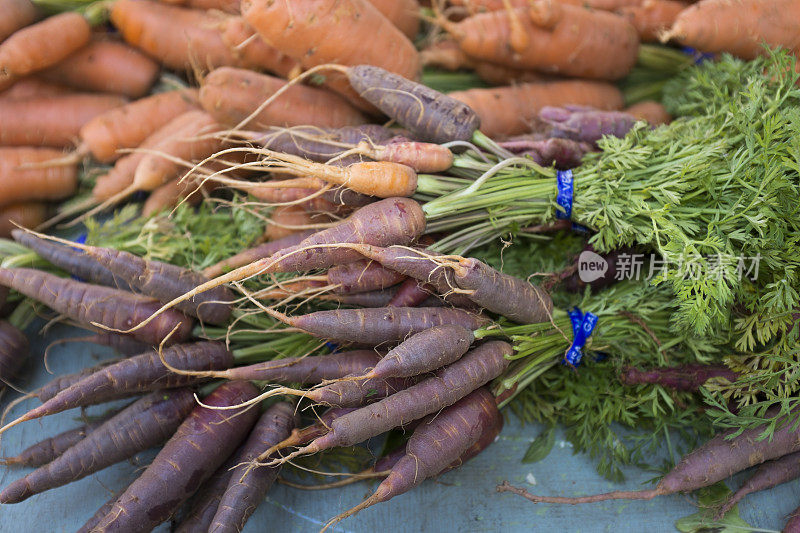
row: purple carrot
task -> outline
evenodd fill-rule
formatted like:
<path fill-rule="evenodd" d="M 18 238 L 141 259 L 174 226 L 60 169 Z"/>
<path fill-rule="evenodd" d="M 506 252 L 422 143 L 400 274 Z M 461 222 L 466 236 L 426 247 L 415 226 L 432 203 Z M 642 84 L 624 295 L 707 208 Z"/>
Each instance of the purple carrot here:
<path fill-rule="evenodd" d="M 80 340 L 112 348 L 120 354 L 126 356 L 135 355 L 143 352 L 152 347 L 129 336 L 113 332 L 100 332 L 96 334 Z"/>
<path fill-rule="evenodd" d="M 38 390 L 33 393 L 42 403 L 46 402 L 57 395 L 61 391 L 80 381 L 84 378 L 108 366 L 120 361 L 111 359 L 90 367 L 84 368 L 77 372 L 58 376 L 39 388 Z"/>
<path fill-rule="evenodd" d="M 670 472 L 666 474 L 654 489 L 637 491 L 618 491 L 581 497 L 551 497 L 532 495 L 523 489 L 512 486 L 506 482 L 496 488 L 500 492 L 512 492 L 534 502 L 572 504 L 589 503 L 614 499 L 626 499 L 649 500 L 658 496 L 684 492 L 688 493 L 723 480 L 746 469 L 800 450 L 800 439 L 790 420 L 782 420 L 783 424 L 779 423 L 771 439 L 762 439 L 765 427 L 748 428 L 733 439 L 727 438 L 733 430 L 720 434 L 686 455 L 681 460 Z"/>
<path fill-rule="evenodd" d="M 488 323 L 486 318 L 460 309 L 440 308 L 413 308 L 387 307 L 368 309 L 343 309 L 327 311 L 320 311 L 292 317 L 273 312 L 280 319 L 290 325 L 303 330 L 315 336 L 339 342 L 346 342 L 372 346 L 399 341 L 409 336 L 435 326 L 450 324 L 459 325 L 470 330 L 475 330 Z"/>
<path fill-rule="evenodd" d="M 390 302 L 396 293 L 394 286 L 386 289 L 350 294 L 335 294 L 321 295 L 315 298 L 324 301 L 335 301 L 345 306 L 352 307 L 379 308 L 388 306 Z"/>
<path fill-rule="evenodd" d="M 620 380 L 624 385 L 655 384 L 680 391 L 697 392 L 709 379 L 718 378 L 723 378 L 732 383 L 738 379 L 739 374 L 722 365 L 687 364 L 682 366 L 672 367 L 660 367 L 644 370 L 629 366 L 624 367 L 620 376 Z"/>
<path fill-rule="evenodd" d="M 409 491 L 427 479 L 436 475 L 449 468 L 456 462 L 471 448 L 476 445 L 495 422 L 498 413 L 495 398 L 485 387 L 481 387 L 447 408 L 424 419 L 415 429 L 406 446 L 406 454 L 393 465 L 389 474 L 372 495 L 359 505 L 329 521 L 324 529 L 366 508 Z"/>
<path fill-rule="evenodd" d="M 0 268 L 0 284 L 6 285 L 29 297 L 41 302 L 56 311 L 82 324 L 101 324 L 106 327 L 117 329 L 128 329 L 151 317 L 160 307 L 157 300 L 117 289 L 84 283 L 59 277 L 45 272 L 24 268 Z M 171 332 L 175 330 L 169 338 L 169 342 L 179 342 L 190 337 L 192 329 L 192 320 L 181 312 L 168 310 L 149 321 L 145 326 L 135 330 L 131 335 L 136 339 L 151 345 L 157 345 Z"/>
<path fill-rule="evenodd" d="M 241 252 L 212 266 L 206 268 L 203 272 L 204 275 L 210 278 L 216 277 L 226 272 L 258 260 L 269 257 L 281 250 L 298 244 L 312 234 L 317 230 L 306 230 L 288 236 L 283 238 L 267 242 Z"/>
<path fill-rule="evenodd" d="M 519 156 L 527 156 L 542 166 L 554 165 L 557 169 L 564 170 L 579 167 L 585 154 L 595 150 L 593 146 L 587 143 L 564 138 L 539 138 L 529 135 L 509 139 L 498 144 L 503 148 Z"/>
<path fill-rule="evenodd" d="M 101 506 L 89 520 L 79 529 L 77 533 L 92 533 L 103 518 L 111 511 L 119 496 L 119 495 L 114 494 L 107 502 Z"/>
<path fill-rule="evenodd" d="M 553 137 L 567 138 L 577 141 L 595 144 L 605 135 L 623 138 L 636 122 L 636 118 L 628 113 L 617 111 L 608 111 L 576 106 L 558 107 L 547 106 L 540 110 L 538 118 L 549 126 L 548 134 Z"/>
<path fill-rule="evenodd" d="M 314 453 L 335 447 L 351 446 L 387 431 L 441 410 L 455 403 L 501 374 L 509 364 L 506 356 L 513 352 L 511 345 L 502 341 L 489 341 L 475 348 L 455 362 L 416 384 L 374 403 L 341 416 L 332 421 L 330 431 L 284 458 L 282 463 L 300 455 Z"/>
<path fill-rule="evenodd" d="M 257 139 L 257 143 L 270 150 L 294 155 L 318 162 L 323 163 L 347 150 L 340 144 L 356 145 L 364 140 L 373 144 L 383 144 L 393 138 L 396 132 L 380 125 L 366 124 L 365 125 L 344 127 L 336 129 L 325 129 L 308 126 L 269 132 Z"/>
<path fill-rule="evenodd" d="M 177 345 L 164 349 L 162 356 L 155 350 L 119 361 L 85 377 L 67 388 L 62 390 L 52 398 L 0 429 L 0 433 L 22 422 L 57 413 L 71 408 L 88 406 L 149 391 L 186 386 L 198 382 L 198 377 L 176 373 L 167 368 L 161 361 L 161 356 L 172 367 L 185 370 L 204 371 L 228 368 L 233 364 L 233 356 L 222 343 L 205 341 L 189 344 Z"/>
<path fill-rule="evenodd" d="M 282 441 L 269 448 L 260 455 L 259 459 L 268 457 L 276 452 L 289 447 L 294 446 L 304 445 L 323 435 L 329 431 L 333 420 L 339 417 L 358 409 L 358 407 L 351 407 L 347 408 L 339 407 L 334 407 L 326 410 L 318 419 L 314 424 L 301 428 L 296 428 L 292 430 L 290 435 Z"/>
<path fill-rule="evenodd" d="M 420 305 L 431 296 L 431 291 L 425 289 L 426 285 L 413 278 L 408 278 L 402 283 L 397 291 L 387 305 L 401 307 L 415 307 Z"/>
<path fill-rule="evenodd" d="M 138 453 L 166 441 L 175 431 L 195 405 L 194 396 L 190 389 L 185 388 L 171 391 L 163 391 L 152 393 L 135 402 L 108 420 L 82 440 L 67 450 L 59 457 L 6 487 L 0 494 L 0 504 L 18 503 L 33 495 L 80 479 L 133 456 Z"/>
<path fill-rule="evenodd" d="M 405 279 L 404 275 L 383 266 L 377 262 L 365 260 L 360 260 L 348 264 L 333 266 L 327 271 L 327 282 L 335 287 L 334 292 L 342 294 L 358 293 L 384 289 L 396 285 Z"/>
<path fill-rule="evenodd" d="M 258 415 L 257 409 L 220 410 L 197 406 L 165 445 L 141 476 L 131 484 L 116 501 L 113 507 L 96 527 L 98 531 L 135 533 L 148 532 L 169 518 L 230 455 L 246 436 L 252 427 Z M 257 389 L 248 382 L 235 381 L 224 383 L 204 400 L 205 405 L 221 407 L 237 405 L 249 400 L 257 394 Z"/>
<path fill-rule="evenodd" d="M 27 337 L 21 331 L 4 320 L 0 320 L 0 382 L 6 384 L 13 380 L 27 359 L 29 354 L 29 345 Z"/>
<path fill-rule="evenodd" d="M 772 488 L 800 477 L 800 451 L 763 463 L 749 479 L 733 494 L 729 498 L 717 513 L 716 518 L 720 519 L 743 498 L 752 493 Z"/>
<path fill-rule="evenodd" d="M 273 484 L 279 472 L 279 467 L 252 468 L 247 464 L 266 449 L 285 439 L 297 423 L 293 405 L 286 403 L 280 403 L 272 406 L 262 415 L 245 443 L 235 456 L 239 462 L 219 503 L 217 511 L 208 530 L 209 533 L 239 533 Z"/>
<path fill-rule="evenodd" d="M 214 374 L 214 377 L 222 377 L 228 379 L 235 379 L 259 381 L 266 381 L 272 383 L 294 383 L 313 384 L 350 375 L 363 373 L 374 366 L 380 359 L 380 355 L 374 350 L 357 350 L 326 355 L 310 356 L 299 358 L 287 358 L 263 362 L 245 366 L 231 368 Z"/>
<path fill-rule="evenodd" d="M 37 236 L 30 232 L 18 229 L 12 231 L 12 236 L 15 241 L 32 250 L 47 261 L 79 279 L 92 283 L 128 291 L 132 290 L 129 283 L 117 276 L 91 256 L 76 248 L 44 239 Z"/>
<path fill-rule="evenodd" d="M 782 533 L 800 533 L 800 506 L 789 514 L 789 519 L 787 523 L 783 528 Z"/>
<path fill-rule="evenodd" d="M 0 464 L 11 465 L 17 465 L 36 468 L 44 465 L 52 461 L 61 455 L 67 450 L 82 440 L 120 410 L 118 409 L 90 421 L 84 425 L 65 431 L 54 436 L 43 440 L 27 448 L 17 455 L 3 459 Z"/>

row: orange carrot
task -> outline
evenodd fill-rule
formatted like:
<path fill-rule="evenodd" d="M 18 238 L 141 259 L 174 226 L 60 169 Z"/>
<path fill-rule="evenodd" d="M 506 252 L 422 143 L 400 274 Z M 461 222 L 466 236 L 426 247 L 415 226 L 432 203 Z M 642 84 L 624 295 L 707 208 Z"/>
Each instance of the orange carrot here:
<path fill-rule="evenodd" d="M 44 203 L 30 202 L 12 204 L 0 207 L 0 237 L 5 238 L 10 238 L 13 230 L 17 229 L 16 224 L 28 228 L 33 228 L 39 225 L 45 221 L 47 217 L 47 207 Z"/>
<path fill-rule="evenodd" d="M 139 98 L 148 93 L 159 73 L 159 66 L 152 60 L 138 51 L 122 43 L 108 40 L 96 40 L 41 74 L 44 79 L 73 87 L 80 90 L 120 94 L 133 98 Z"/>
<path fill-rule="evenodd" d="M 642 0 L 552 0 L 564 4 L 568 4 L 581 6 L 610 11 L 614 11 L 620 8 L 628 6 L 635 6 L 641 4 Z M 504 0 L 450 0 L 451 4 L 466 7 L 470 13 L 476 13 L 490 11 L 502 11 L 505 7 Z M 531 0 L 509 0 L 512 7 L 527 7 L 531 2 Z"/>
<path fill-rule="evenodd" d="M 472 69 L 483 81 L 493 85 L 508 85 L 516 83 L 526 83 L 538 81 L 544 81 L 547 77 L 543 74 L 532 71 L 476 60 L 467 56 L 455 41 L 451 39 L 446 39 L 427 47 L 420 52 L 423 65 L 440 67 L 452 71 L 464 68 Z"/>
<path fill-rule="evenodd" d="M 686 2 L 674 0 L 645 0 L 639 5 L 622 7 L 617 11 L 620 15 L 625 16 L 637 30 L 643 42 L 658 42 L 661 34 L 671 28 L 680 12 L 690 6 Z"/>
<path fill-rule="evenodd" d="M 142 211 L 142 216 L 147 217 L 162 211 L 171 209 L 177 206 L 180 202 L 185 200 L 190 205 L 197 205 L 202 200 L 203 196 L 201 191 L 197 189 L 197 184 L 193 181 L 188 182 L 184 180 L 175 179 L 154 190 L 143 204 Z"/>
<path fill-rule="evenodd" d="M 242 17 L 238 16 L 224 18 L 220 23 L 220 29 L 224 43 L 232 50 L 239 66 L 246 68 L 258 70 L 264 70 L 282 77 L 288 77 L 300 68 L 296 61 L 262 39 L 247 23 Z"/>
<path fill-rule="evenodd" d="M 95 159 L 105 163 L 114 161 L 123 155 L 119 150 L 137 147 L 156 131 L 175 118 L 198 107 L 198 92 L 195 88 L 159 93 L 136 101 L 121 107 L 113 109 L 94 118 L 82 127 L 79 134 L 84 148 L 79 148 L 79 152 L 90 152 Z"/>
<path fill-rule="evenodd" d="M 531 2 L 530 7 L 513 9 L 511 17 L 507 11 L 495 11 L 474 15 L 457 23 L 440 18 L 439 22 L 455 39 L 467 55 L 474 58 L 511 67 L 586 78 L 613 80 L 623 77 L 631 70 L 637 59 L 639 39 L 635 29 L 627 20 L 615 14 L 542 0 Z M 525 39 L 519 39 L 520 33 Z"/>
<path fill-rule="evenodd" d="M 669 123 L 673 119 L 661 103 L 650 100 L 636 103 L 625 109 L 625 112 L 633 116 L 639 120 L 643 120 L 647 122 L 652 126 L 656 126 Z"/>
<path fill-rule="evenodd" d="M 90 25 L 83 16 L 73 12 L 67 12 L 47 18 L 43 21 L 18 31 L 0 44 L 0 90 L 10 86 L 15 80 L 54 65 L 87 44 L 90 38 Z"/>
<path fill-rule="evenodd" d="M 271 213 L 264 236 L 266 241 L 274 241 L 301 232 L 307 231 L 310 226 L 330 222 L 330 218 L 322 216 L 314 216 L 302 207 L 295 205 L 276 207 Z"/>
<path fill-rule="evenodd" d="M 212 9 L 234 14 L 239 14 L 239 0 L 159 0 L 163 3 L 169 4 L 177 6 L 181 6 L 199 10 L 207 10 Z"/>
<path fill-rule="evenodd" d="M 465 68 L 472 68 L 474 61 L 467 56 L 460 47 L 457 42 L 452 39 L 445 39 L 434 43 L 424 48 L 420 53 L 420 57 L 421 61 L 424 66 L 434 66 L 448 70 L 453 71 Z"/>
<path fill-rule="evenodd" d="M 36 8 L 30 0 L 0 0 L 0 12 L 3 16 L 0 19 L 0 43 L 15 32 L 32 23 L 37 19 L 38 15 Z"/>
<path fill-rule="evenodd" d="M 207 12 L 171 6 L 147 0 L 117 0 L 111 5 L 110 20 L 120 32 L 127 43 L 143 51 L 171 69 L 182 71 L 189 70 L 195 65 L 208 70 L 223 65 L 235 65 L 236 61 L 232 51 L 223 41 L 220 32 L 216 28 L 219 20 Z"/>
<path fill-rule="evenodd" d="M 766 53 L 763 44 L 797 50 L 800 45 L 800 3 L 796 0 L 739 0 L 735 2 L 728 0 L 704 0 L 689 7 L 680 13 L 671 29 L 661 37 L 663 41 L 673 39 L 682 44 L 706 52 L 727 52 L 745 59 L 751 59 Z"/>
<path fill-rule="evenodd" d="M 420 71 L 419 55 L 411 41 L 367 0 L 294 0 L 290 2 L 279 0 L 244 0 L 241 5 L 242 14 L 249 24 L 268 42 L 288 55 L 295 58 L 306 68 L 328 63 L 348 65 L 368 64 L 378 66 L 413 80 L 418 78 Z M 348 97 L 348 101 L 363 103 L 339 73 L 325 73 L 326 85 Z"/>
<path fill-rule="evenodd" d="M 368 122 L 364 116 L 340 97 L 320 88 L 294 85 L 245 124 L 251 127 L 284 126 L 288 127 L 306 125 L 333 128 L 362 124 Z M 242 69 L 227 67 L 221 67 L 210 73 L 203 81 L 200 93 L 200 101 L 204 108 L 220 123 L 231 125 L 238 125 L 256 111 L 262 102 L 286 84 L 284 80 Z"/>
<path fill-rule="evenodd" d="M 414 39 L 419 32 L 420 24 L 420 6 L 418 0 L 367 0 L 385 17 L 390 21 L 405 35 L 410 39 Z"/>
<path fill-rule="evenodd" d="M 483 89 L 474 89 L 450 93 L 450 96 L 466 104 L 481 117 L 481 131 L 490 137 L 499 136 L 508 136 L 531 131 L 531 126 L 541 108 L 547 106 L 584 105 L 602 109 L 616 110 L 623 108 L 623 97 L 618 88 L 608 83 L 593 81 L 568 80 L 560 81 L 522 84 L 514 86 Z"/>
<path fill-rule="evenodd" d="M 71 88 L 58 84 L 44 81 L 34 76 L 18 80 L 11 87 L 0 93 L 0 100 L 23 100 L 33 98 L 62 95 L 72 92 Z"/>
<path fill-rule="evenodd" d="M 77 94 L 37 98 L 20 101 L 10 101 L 0 100 L 0 146 L 39 146 L 66 147 L 71 145 L 78 136 L 80 129 L 89 121 L 104 112 L 127 103 L 123 97 L 109 95 Z"/>
<path fill-rule="evenodd" d="M 13 148 L 0 148 L 0 204 L 26 202 L 36 200 L 57 200 L 67 198 L 76 192 L 78 183 L 77 176 L 78 172 L 77 165 L 40 168 L 19 168 L 22 164 L 46 161 L 59 157 L 63 154 L 58 150 L 47 148 L 17 147 Z"/>

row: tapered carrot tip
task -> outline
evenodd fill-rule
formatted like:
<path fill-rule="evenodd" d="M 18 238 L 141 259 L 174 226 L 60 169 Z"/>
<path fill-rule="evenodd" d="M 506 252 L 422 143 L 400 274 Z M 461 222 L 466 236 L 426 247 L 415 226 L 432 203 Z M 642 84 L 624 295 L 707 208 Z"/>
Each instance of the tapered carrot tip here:
<path fill-rule="evenodd" d="M 506 480 L 501 484 L 496 487 L 497 492 L 510 492 L 523 497 L 535 503 L 577 504 L 598 502 L 615 499 L 649 500 L 655 497 L 667 493 L 659 487 L 651 490 L 643 491 L 619 491 L 580 497 L 553 497 L 541 496 L 530 494 L 527 490 L 510 485 Z"/>
<path fill-rule="evenodd" d="M 24 415 L 1 427 L 0 428 L 0 434 L 4 433 L 7 430 L 23 422 L 44 416 L 44 413 L 40 414 L 37 413 L 38 409 L 37 408 L 30 411 Z"/>
<path fill-rule="evenodd" d="M 379 502 L 378 496 L 374 494 L 362 502 L 358 505 L 347 511 L 338 515 L 330 520 L 325 525 L 319 532 L 322 533 L 330 527 L 343 520 L 356 514 L 362 510 Z"/>

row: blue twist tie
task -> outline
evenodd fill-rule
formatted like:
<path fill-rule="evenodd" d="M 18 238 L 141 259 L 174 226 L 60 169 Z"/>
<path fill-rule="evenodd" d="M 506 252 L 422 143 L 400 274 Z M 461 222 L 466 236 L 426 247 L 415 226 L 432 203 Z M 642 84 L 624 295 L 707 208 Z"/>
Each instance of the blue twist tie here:
<path fill-rule="evenodd" d="M 557 171 L 557 196 L 556 201 L 559 206 L 563 208 L 563 211 L 557 209 L 556 216 L 559 219 L 565 219 L 567 220 L 571 218 L 573 200 L 574 186 L 573 174 L 571 170 L 561 171 Z"/>
<path fill-rule="evenodd" d="M 683 53 L 690 56 L 694 58 L 694 62 L 697 66 L 708 60 L 714 59 L 714 54 L 710 53 L 703 53 L 699 51 L 694 48 L 687 46 L 682 48 Z"/>
<path fill-rule="evenodd" d="M 584 315 L 578 307 L 576 307 L 568 313 L 571 321 L 573 332 L 573 342 L 564 357 L 562 363 L 575 367 L 579 366 L 583 356 L 582 349 L 591 335 L 598 321 L 598 316 L 588 312 Z"/>
<path fill-rule="evenodd" d="M 325 345 L 331 352 L 332 354 L 338 352 L 340 348 L 339 345 L 331 342 L 326 342 Z"/>
<path fill-rule="evenodd" d="M 85 244 L 87 239 L 87 233 L 83 233 L 78 236 L 78 237 L 74 239 L 74 242 L 80 244 Z M 71 278 L 77 281 L 82 282 L 87 281 L 75 275 L 71 275 Z M 77 251 L 81 251 L 80 249 L 76 247 L 72 247 L 73 249 Z"/>

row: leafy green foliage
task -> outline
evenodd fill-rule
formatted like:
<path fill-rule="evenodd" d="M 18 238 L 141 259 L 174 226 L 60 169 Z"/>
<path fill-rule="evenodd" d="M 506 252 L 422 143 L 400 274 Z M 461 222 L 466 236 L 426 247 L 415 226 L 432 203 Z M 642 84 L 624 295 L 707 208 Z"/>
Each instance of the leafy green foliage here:
<path fill-rule="evenodd" d="M 720 520 L 715 520 L 716 509 L 725 502 L 732 492 L 724 483 L 721 482 L 699 490 L 697 503 L 698 509 L 696 513 L 680 519 L 675 524 L 676 529 L 682 533 L 740 533 L 746 531 L 754 531 L 752 527 L 739 516 L 738 505 L 729 510 Z"/>

